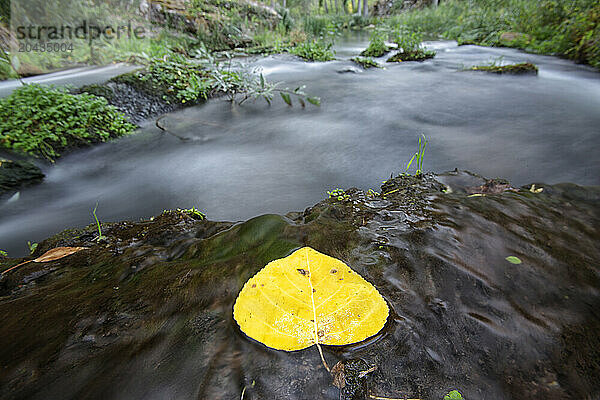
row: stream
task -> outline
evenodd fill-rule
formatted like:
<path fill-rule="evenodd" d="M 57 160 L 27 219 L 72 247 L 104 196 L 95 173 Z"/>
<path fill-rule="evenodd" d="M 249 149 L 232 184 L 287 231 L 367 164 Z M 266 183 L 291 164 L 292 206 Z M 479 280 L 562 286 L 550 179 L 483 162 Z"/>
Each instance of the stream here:
<path fill-rule="evenodd" d="M 291 109 L 279 99 L 270 107 L 263 100 L 234 107 L 222 98 L 172 113 L 160 120 L 176 136 L 161 132 L 151 120 L 135 135 L 67 154 L 53 166 L 43 167 L 46 177 L 42 184 L 27 188 L 0 205 L 0 247 L 14 256 L 27 254 L 27 241 L 36 242 L 68 227 L 81 227 L 93 222 L 91 211 L 98 202 L 97 214 L 102 221 L 146 218 L 167 209 L 197 207 L 214 220 L 242 220 L 266 213 L 281 213 L 304 209 L 326 196 L 326 191 L 338 187 L 377 188 L 383 179 L 402 171 L 416 149 L 419 135 L 424 134 L 429 142 L 425 159 L 425 170 L 442 171 L 458 168 L 472 170 L 485 176 L 508 178 L 514 186 L 537 182 L 551 183 L 570 182 L 585 185 L 600 185 L 600 75 L 589 68 L 553 57 L 532 55 L 512 49 L 459 46 L 450 41 L 426 42 L 439 53 L 434 59 L 423 63 L 386 64 L 386 69 L 350 72 L 339 72 L 355 65 L 347 60 L 367 46 L 367 36 L 350 36 L 337 40 L 337 62 L 307 63 L 287 54 L 253 59 L 250 66 L 262 69 L 266 78 L 291 88 L 304 83 L 308 93 L 322 97 L 322 106 L 303 109 L 296 103 Z M 471 65 L 488 63 L 503 56 L 503 62 L 533 61 L 541 70 L 538 76 L 504 76 L 461 70 Z M 75 71 L 71 83 L 90 83 L 90 76 L 82 82 L 81 71 Z"/>

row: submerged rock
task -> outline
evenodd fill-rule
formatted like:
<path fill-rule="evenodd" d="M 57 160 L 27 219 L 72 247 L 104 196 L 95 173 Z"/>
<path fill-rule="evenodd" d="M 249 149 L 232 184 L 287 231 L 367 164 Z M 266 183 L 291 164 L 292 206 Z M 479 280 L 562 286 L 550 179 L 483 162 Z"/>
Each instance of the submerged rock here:
<path fill-rule="evenodd" d="M 57 246 L 83 246 L 91 248 L 50 263 L 29 263 L 3 276 L 0 282 L 0 366 L 0 396 L 7 399 L 34 398 L 222 399 L 239 398 L 243 390 L 245 399 L 325 399 L 381 397 L 439 399 L 455 388 L 467 399 L 578 399 L 600 397 L 600 319 L 596 311 L 600 305 L 599 188 L 570 185 L 540 185 L 544 192 L 491 190 L 481 197 L 469 197 L 468 188 L 485 185 L 486 179 L 458 171 L 443 175 L 401 176 L 385 181 L 380 193 L 348 189 L 305 210 L 285 216 L 265 215 L 240 223 L 217 222 L 196 218 L 184 211 L 168 211 L 148 221 L 103 224 L 104 241 L 98 242 L 95 227 L 66 231 L 41 243 L 33 257 Z M 232 317 L 232 306 L 243 284 L 270 261 L 286 256 L 304 245 L 343 260 L 375 286 L 390 306 L 390 316 L 382 332 L 360 344 L 322 348 L 329 366 L 341 362 L 345 375 L 332 376 L 323 368 L 316 347 L 292 353 L 272 350 L 242 334 Z M 3 271 L 23 260 L 3 259 Z M 518 256 L 523 262 L 517 266 L 506 261 L 508 255 Z"/>

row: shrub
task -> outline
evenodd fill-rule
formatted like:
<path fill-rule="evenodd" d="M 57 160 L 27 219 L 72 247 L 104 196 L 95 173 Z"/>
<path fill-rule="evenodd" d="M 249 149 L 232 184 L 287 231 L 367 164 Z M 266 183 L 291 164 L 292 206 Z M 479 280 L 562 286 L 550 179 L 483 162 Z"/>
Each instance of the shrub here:
<path fill-rule="evenodd" d="M 421 45 L 422 41 L 422 37 L 420 33 L 408 30 L 404 27 L 398 27 L 394 30 L 393 39 L 397 46 L 399 51 L 387 60 L 387 62 L 418 61 L 422 61 L 429 58 L 434 58 L 436 52 L 423 49 Z"/>
<path fill-rule="evenodd" d="M 64 89 L 31 84 L 18 88 L 9 96 L 0 101 L 0 146 L 12 150 L 53 160 L 65 149 L 97 142 L 103 142 L 130 133 L 135 129 L 135 125 L 129 123 L 124 115 L 108 104 L 106 99 L 89 94 L 72 95 Z"/>
<path fill-rule="evenodd" d="M 384 31 L 380 30 L 376 30 L 371 33 L 369 46 L 364 51 L 360 53 L 361 56 L 368 57 L 380 57 L 388 53 L 390 49 L 388 47 L 385 43 L 387 36 Z"/>
<path fill-rule="evenodd" d="M 335 59 L 334 54 L 331 50 L 332 44 L 325 44 L 321 41 L 305 41 L 290 49 L 290 53 L 298 56 L 308 61 L 329 61 Z"/>
<path fill-rule="evenodd" d="M 179 54 L 171 54 L 165 57 L 152 59 L 145 70 L 137 74 L 141 81 L 151 85 L 156 90 L 164 94 L 163 97 L 166 101 L 179 103 L 194 102 L 208 97 L 211 87 L 208 77 L 208 72 L 199 64 Z"/>

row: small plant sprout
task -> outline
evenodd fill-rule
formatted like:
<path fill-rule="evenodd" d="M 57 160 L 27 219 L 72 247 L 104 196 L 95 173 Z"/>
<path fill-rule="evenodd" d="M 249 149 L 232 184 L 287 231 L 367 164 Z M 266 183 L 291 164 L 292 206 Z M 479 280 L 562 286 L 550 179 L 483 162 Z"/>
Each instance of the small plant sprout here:
<path fill-rule="evenodd" d="M 98 236 L 96 239 L 96 241 L 100 241 L 104 239 L 105 237 L 102 235 L 101 224 L 98 219 L 96 213 L 97 208 L 98 206 L 98 202 L 97 202 L 94 208 L 92 213 L 93 213 L 94 218 L 97 225 L 98 232 Z"/>
<path fill-rule="evenodd" d="M 30 253 L 31 254 L 33 254 L 37 248 L 38 247 L 38 243 L 33 243 L 29 241 L 27 243 Z"/>
<path fill-rule="evenodd" d="M 452 390 L 444 396 L 443 400 L 465 400 L 460 392 L 456 390 Z"/>
<path fill-rule="evenodd" d="M 407 165 L 405 173 L 408 173 L 410 167 L 415 159 L 416 161 L 417 169 L 414 176 L 422 175 L 424 158 L 426 146 L 428 142 L 423 134 L 419 139 L 418 146 L 418 150 L 413 156 Z"/>
<path fill-rule="evenodd" d="M 7 257 L 8 255 L 8 253 L 6 251 L 2 250 L 0 250 L 0 257 Z"/>

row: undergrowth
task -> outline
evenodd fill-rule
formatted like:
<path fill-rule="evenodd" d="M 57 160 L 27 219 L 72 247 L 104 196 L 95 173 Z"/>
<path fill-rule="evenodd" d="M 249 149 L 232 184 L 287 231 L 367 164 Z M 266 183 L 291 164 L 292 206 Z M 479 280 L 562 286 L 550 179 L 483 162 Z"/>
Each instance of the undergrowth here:
<path fill-rule="evenodd" d="M 440 2 L 439 6 L 406 12 L 389 18 L 385 23 L 394 26 L 400 24 L 433 37 L 443 37 L 456 40 L 461 44 L 477 44 L 489 46 L 506 46 L 519 48 L 534 53 L 559 55 L 600 68 L 600 3 L 596 0 L 474 0 L 465 1 L 450 0 Z M 514 35 L 508 33 L 521 33 Z"/>
<path fill-rule="evenodd" d="M 100 142 L 128 134 L 136 128 L 134 124 L 129 123 L 124 115 L 108 104 L 106 99 L 89 94 L 72 95 L 64 89 L 32 84 L 28 84 L 14 90 L 12 94 L 0 101 L 0 147 L 18 152 L 45 158 L 52 161 L 59 157 L 61 152 L 68 148 Z"/>
<path fill-rule="evenodd" d="M 298 56 L 305 60 L 310 61 L 321 61 L 319 62 L 329 61 L 335 59 L 334 53 L 331 49 L 332 43 L 325 44 L 324 42 L 317 40 L 310 41 L 306 41 L 295 46 L 289 49 L 290 53 Z"/>

